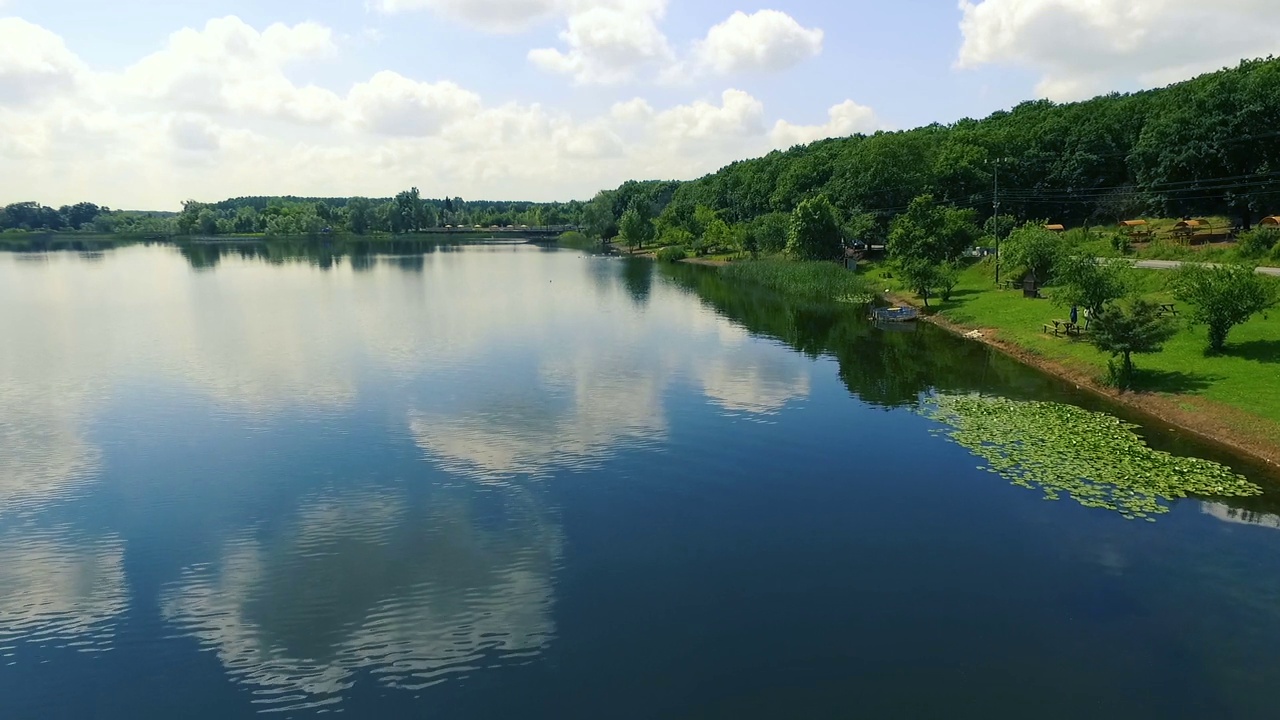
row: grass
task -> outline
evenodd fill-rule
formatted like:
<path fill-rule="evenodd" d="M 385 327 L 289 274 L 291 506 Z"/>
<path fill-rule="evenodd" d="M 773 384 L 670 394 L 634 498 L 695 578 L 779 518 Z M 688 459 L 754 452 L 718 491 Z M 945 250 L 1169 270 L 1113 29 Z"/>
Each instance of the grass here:
<path fill-rule="evenodd" d="M 822 299 L 856 303 L 868 301 L 874 294 L 875 289 L 865 278 L 831 262 L 799 262 L 779 260 L 739 261 L 720 269 L 722 275 L 732 281 L 752 284 L 768 288 L 781 294 L 808 299 Z"/>
<path fill-rule="evenodd" d="M 1113 248 L 1110 241 L 1117 231 L 1116 227 L 1102 226 L 1075 229 L 1067 232 L 1067 238 L 1072 247 L 1099 257 L 1128 257 L 1138 259 L 1191 261 L 1227 263 L 1234 262 L 1249 262 L 1269 266 L 1280 266 L 1280 251 L 1259 257 L 1246 258 L 1242 255 L 1237 242 L 1227 240 L 1223 231 L 1231 227 L 1231 223 L 1225 218 L 1208 218 L 1210 226 L 1216 229 L 1218 235 L 1216 241 L 1193 245 L 1187 244 L 1171 236 L 1170 232 L 1179 221 L 1175 219 L 1149 220 L 1148 228 L 1153 234 L 1152 240 L 1133 244 L 1130 253 L 1124 254 Z"/>
<path fill-rule="evenodd" d="M 1280 438 L 1280 308 L 1258 316 L 1232 330 L 1225 353 L 1217 356 L 1206 355 L 1207 335 L 1205 327 L 1192 325 L 1185 320 L 1188 308 L 1179 302 L 1180 330 L 1160 354 L 1134 356 L 1138 371 L 1138 390 L 1198 397 L 1226 405 L 1274 424 Z M 1043 290 L 1048 300 L 1026 300 L 1019 291 L 996 290 L 993 281 L 993 266 L 987 261 L 966 268 L 951 300 L 935 304 L 940 315 L 956 324 L 997 331 L 998 337 L 1067 367 L 1100 378 L 1105 375 L 1108 356 L 1085 341 L 1044 334 L 1042 325 L 1055 319 L 1066 319 L 1069 310 L 1052 302 L 1053 288 Z M 1160 302 L 1176 302 L 1167 286 L 1173 274 L 1159 271 L 1139 271 L 1136 275 L 1141 295 Z M 875 267 L 867 274 L 877 282 L 877 289 L 902 290 L 886 267 Z"/>

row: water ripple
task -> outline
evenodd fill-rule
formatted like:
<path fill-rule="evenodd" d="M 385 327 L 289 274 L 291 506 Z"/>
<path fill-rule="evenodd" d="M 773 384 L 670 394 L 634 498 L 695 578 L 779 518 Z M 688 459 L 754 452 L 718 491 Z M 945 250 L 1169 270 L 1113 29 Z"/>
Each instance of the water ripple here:
<path fill-rule="evenodd" d="M 21 528 L 0 536 L 0 649 L 8 656 L 21 657 L 16 652 L 25 644 L 56 647 L 84 653 L 95 653 L 111 650 L 115 639 L 117 620 L 127 608 L 128 602 L 123 565 L 124 545 L 118 537 L 86 540 L 75 538 L 64 528 L 45 529 Z"/>
<path fill-rule="evenodd" d="M 216 654 L 233 680 L 253 690 L 255 704 L 264 712 L 335 706 L 359 682 L 375 682 L 385 687 L 418 690 L 513 661 L 525 662 L 538 655 L 555 634 L 551 617 L 552 578 L 560 552 L 559 532 L 528 497 L 510 492 L 501 523 L 477 522 L 466 495 L 454 491 L 425 510 L 410 507 L 402 498 L 376 494 L 321 499 L 299 510 L 296 523 L 274 537 L 255 532 L 227 544 L 219 562 L 191 567 L 163 593 L 162 613 L 181 635 L 193 637 Z"/>

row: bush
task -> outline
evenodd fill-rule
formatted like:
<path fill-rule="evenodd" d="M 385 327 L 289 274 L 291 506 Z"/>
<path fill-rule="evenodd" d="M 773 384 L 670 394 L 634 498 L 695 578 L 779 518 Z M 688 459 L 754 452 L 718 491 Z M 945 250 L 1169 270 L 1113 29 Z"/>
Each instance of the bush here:
<path fill-rule="evenodd" d="M 1110 238 L 1110 244 L 1112 249 L 1123 255 L 1128 255 L 1132 250 L 1132 242 L 1129 235 L 1125 233 L 1114 233 Z"/>
<path fill-rule="evenodd" d="M 660 249 L 655 256 L 658 261 L 663 262 L 672 263 L 682 261 L 688 257 L 688 252 L 683 246 L 668 246 Z"/>
<path fill-rule="evenodd" d="M 1244 233 L 1240 236 L 1238 246 L 1241 256 L 1247 258 L 1261 258 L 1266 256 L 1274 250 L 1280 243 L 1280 231 L 1271 229 L 1258 228 Z"/>

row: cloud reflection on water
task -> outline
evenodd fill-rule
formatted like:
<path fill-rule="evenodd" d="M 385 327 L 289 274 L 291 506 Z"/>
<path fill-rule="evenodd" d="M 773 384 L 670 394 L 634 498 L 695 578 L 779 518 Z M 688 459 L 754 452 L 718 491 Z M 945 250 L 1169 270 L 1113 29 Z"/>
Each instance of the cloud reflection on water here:
<path fill-rule="evenodd" d="M 260 702 L 279 709 L 335 704 L 366 670 L 386 686 L 416 690 L 500 662 L 517 662 L 536 654 L 553 638 L 553 575 L 561 554 L 560 530 L 533 496 L 510 487 L 502 489 L 497 512 L 490 496 L 481 510 L 474 487 L 437 492 L 425 508 L 397 496 L 366 493 L 313 500 L 303 505 L 282 533 L 250 533 L 228 542 L 217 562 L 191 568 L 162 598 L 164 618 L 215 651 L 233 678 L 254 688 Z"/>

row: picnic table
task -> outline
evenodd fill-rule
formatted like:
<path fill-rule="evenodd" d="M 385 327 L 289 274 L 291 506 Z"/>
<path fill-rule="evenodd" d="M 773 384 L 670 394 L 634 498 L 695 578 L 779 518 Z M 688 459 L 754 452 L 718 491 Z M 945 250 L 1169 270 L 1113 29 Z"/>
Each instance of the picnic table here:
<path fill-rule="evenodd" d="M 1174 303 L 1165 303 L 1159 305 L 1158 315 L 1163 316 L 1169 315 L 1178 316 L 1179 314 Z"/>
<path fill-rule="evenodd" d="M 1042 331 L 1057 336 L 1082 336 L 1085 330 L 1077 323 L 1073 323 L 1068 320 L 1058 320 L 1056 319 L 1042 325 Z"/>

